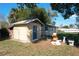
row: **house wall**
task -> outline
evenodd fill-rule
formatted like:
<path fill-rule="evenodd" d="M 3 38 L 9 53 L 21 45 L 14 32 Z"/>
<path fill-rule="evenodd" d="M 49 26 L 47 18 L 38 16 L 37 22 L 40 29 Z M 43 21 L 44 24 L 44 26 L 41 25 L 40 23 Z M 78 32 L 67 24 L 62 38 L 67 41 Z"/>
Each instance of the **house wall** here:
<path fill-rule="evenodd" d="M 46 26 L 45 29 L 45 35 L 48 36 L 52 36 L 52 34 L 56 32 L 56 27 L 54 27 Z"/>
<path fill-rule="evenodd" d="M 27 43 L 25 42 L 31 42 L 32 40 L 32 34 L 33 36 L 32 31 L 33 33 L 32 29 L 33 31 L 33 26 L 37 26 L 37 40 L 41 38 L 41 25 L 42 24 L 33 22 L 28 24 L 22 25 L 20 25 L 14 26 L 13 31 L 13 36 L 14 40 L 18 40 L 19 41 Z"/>

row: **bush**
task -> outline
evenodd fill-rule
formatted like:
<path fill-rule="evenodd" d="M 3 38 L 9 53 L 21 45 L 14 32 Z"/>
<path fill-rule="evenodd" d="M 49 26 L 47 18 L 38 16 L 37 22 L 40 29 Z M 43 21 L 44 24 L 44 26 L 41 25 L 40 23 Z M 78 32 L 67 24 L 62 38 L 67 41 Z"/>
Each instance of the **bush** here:
<path fill-rule="evenodd" d="M 63 36 L 67 37 L 66 38 L 66 40 L 74 40 L 74 44 L 77 46 L 79 46 L 79 33 L 73 34 L 75 33 L 59 33 L 58 35 L 59 39 L 63 39 Z"/>
<path fill-rule="evenodd" d="M 0 37 L 1 39 L 0 40 L 7 39 L 9 38 L 9 33 L 7 29 L 6 28 L 2 28 L 1 30 L 0 28 Z"/>

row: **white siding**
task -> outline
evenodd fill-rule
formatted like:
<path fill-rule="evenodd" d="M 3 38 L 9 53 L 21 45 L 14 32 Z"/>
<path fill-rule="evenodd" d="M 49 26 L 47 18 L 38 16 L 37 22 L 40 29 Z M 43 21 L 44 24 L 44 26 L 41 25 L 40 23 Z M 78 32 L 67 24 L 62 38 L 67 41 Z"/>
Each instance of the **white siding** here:
<path fill-rule="evenodd" d="M 30 42 L 29 37 L 30 37 L 30 33 L 28 28 L 26 27 L 14 27 L 14 32 L 13 30 L 14 35 L 14 39 L 16 39 L 22 42 Z"/>
<path fill-rule="evenodd" d="M 36 27 L 37 25 L 37 40 L 41 38 L 41 24 L 33 22 L 26 25 L 24 25 L 14 26 L 13 33 L 14 40 L 18 40 L 19 41 L 27 43 L 25 42 L 31 42 L 33 37 L 33 30 L 32 32 L 34 24 Z"/>

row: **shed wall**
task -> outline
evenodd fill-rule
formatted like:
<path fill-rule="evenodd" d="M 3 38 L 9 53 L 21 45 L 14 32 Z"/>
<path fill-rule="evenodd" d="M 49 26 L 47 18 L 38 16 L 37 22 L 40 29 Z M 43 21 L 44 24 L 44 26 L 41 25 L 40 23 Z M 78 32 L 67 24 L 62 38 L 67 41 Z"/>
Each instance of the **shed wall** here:
<path fill-rule="evenodd" d="M 33 38 L 33 33 L 32 29 L 33 31 L 33 26 L 37 26 L 37 39 L 35 40 L 41 39 L 41 33 L 42 35 L 41 30 L 41 24 L 37 22 L 36 23 L 34 22 L 31 23 L 23 25 L 18 25 L 14 26 L 13 31 L 13 36 L 14 40 L 19 40 L 17 41 L 26 42 L 24 43 L 34 41 L 32 40 Z"/>

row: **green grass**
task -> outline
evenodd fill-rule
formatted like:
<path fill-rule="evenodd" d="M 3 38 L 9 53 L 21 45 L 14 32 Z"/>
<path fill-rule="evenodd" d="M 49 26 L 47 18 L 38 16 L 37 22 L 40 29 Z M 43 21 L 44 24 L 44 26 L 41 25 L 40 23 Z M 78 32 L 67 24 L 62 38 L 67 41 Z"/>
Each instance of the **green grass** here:
<path fill-rule="evenodd" d="M 10 40 L 3 40 L 5 41 L 0 41 L 0 55 L 5 56 L 3 55 L 12 56 L 77 56 L 78 55 L 79 57 L 79 48 L 73 47 L 67 45 L 57 46 L 49 45 L 50 42 L 48 41 L 41 41 L 37 43 L 32 43 L 28 44 L 30 43 L 24 43 L 26 44 L 18 42 Z"/>

